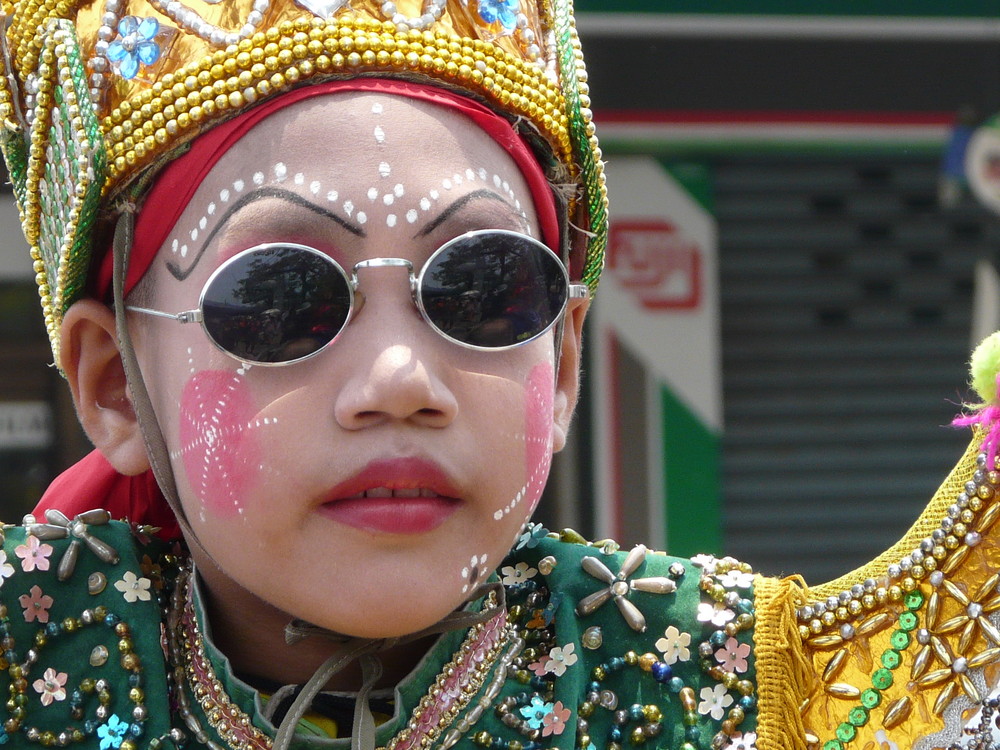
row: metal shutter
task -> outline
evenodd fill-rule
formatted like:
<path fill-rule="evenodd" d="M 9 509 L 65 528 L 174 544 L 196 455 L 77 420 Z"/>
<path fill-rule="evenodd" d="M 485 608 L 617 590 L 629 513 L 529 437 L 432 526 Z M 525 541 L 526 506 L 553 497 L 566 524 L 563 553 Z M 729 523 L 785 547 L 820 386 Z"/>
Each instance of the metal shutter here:
<path fill-rule="evenodd" d="M 828 580 L 866 561 L 897 540 L 913 521 L 964 447 L 967 433 L 946 427 L 966 395 L 972 274 L 976 259 L 994 254 L 998 233 L 995 221 L 968 199 L 956 209 L 942 210 L 936 202 L 937 160 L 924 156 L 727 157 L 714 163 L 720 244 L 725 415 L 724 488 L 726 550 L 766 573 L 802 572 L 812 584 Z"/>

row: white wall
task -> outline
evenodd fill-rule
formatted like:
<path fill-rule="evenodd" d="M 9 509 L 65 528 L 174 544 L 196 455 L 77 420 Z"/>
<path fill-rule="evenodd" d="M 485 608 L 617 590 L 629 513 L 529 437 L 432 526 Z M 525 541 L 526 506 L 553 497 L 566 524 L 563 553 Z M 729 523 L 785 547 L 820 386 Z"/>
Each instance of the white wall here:
<path fill-rule="evenodd" d="M 13 197 L 10 193 L 0 195 L 0 281 L 30 281 L 34 276 L 27 245 L 22 234 L 18 213 Z"/>

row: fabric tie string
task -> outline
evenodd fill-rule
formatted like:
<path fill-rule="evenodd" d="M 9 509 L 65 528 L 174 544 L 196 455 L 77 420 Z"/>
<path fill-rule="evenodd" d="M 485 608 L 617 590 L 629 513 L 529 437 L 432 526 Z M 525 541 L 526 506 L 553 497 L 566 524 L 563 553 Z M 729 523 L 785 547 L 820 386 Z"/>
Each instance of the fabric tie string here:
<path fill-rule="evenodd" d="M 505 608 L 505 591 L 499 582 L 480 585 L 471 593 L 470 600 L 493 595 L 497 605 L 474 612 L 462 610 L 453 611 L 436 623 L 416 633 L 396 638 L 370 639 L 349 637 L 300 620 L 294 620 L 285 627 L 285 642 L 292 645 L 310 637 L 322 637 L 342 645 L 339 649 L 322 664 L 302 687 L 280 724 L 274 739 L 273 750 L 289 750 L 297 727 L 321 691 L 334 676 L 357 659 L 362 667 L 362 684 L 357 693 L 352 723 L 351 750 L 375 750 L 375 722 L 369 703 L 370 694 L 383 672 L 378 653 L 425 637 L 455 630 L 467 629 L 486 621 Z M 285 687 L 280 692 L 288 692 Z"/>

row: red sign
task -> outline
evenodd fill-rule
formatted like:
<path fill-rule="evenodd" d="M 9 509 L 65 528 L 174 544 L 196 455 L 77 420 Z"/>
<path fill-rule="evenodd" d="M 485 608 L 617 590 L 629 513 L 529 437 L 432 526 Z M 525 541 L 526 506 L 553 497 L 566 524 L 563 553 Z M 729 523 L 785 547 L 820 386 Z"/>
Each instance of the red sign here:
<path fill-rule="evenodd" d="M 702 291 L 701 250 L 695 242 L 681 233 L 673 224 L 662 220 L 644 221 L 618 221 L 611 224 L 607 263 L 607 268 L 625 288 L 630 289 L 642 306 L 652 309 L 693 309 L 700 304 Z"/>

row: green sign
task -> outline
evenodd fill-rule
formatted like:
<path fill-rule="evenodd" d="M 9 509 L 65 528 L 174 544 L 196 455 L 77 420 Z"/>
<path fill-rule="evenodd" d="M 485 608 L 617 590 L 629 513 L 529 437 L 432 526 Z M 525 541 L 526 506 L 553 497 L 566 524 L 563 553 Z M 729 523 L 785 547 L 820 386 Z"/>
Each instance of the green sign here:
<path fill-rule="evenodd" d="M 812 0 L 761 0 L 751 4 L 743 0 L 576 0 L 576 12 L 641 13 L 668 15 L 695 14 L 750 16 L 809 16 L 813 17 L 874 16 L 902 18 L 1000 18 L 1000 4 L 995 0 L 841 0 L 828 0 L 822 3 Z"/>

